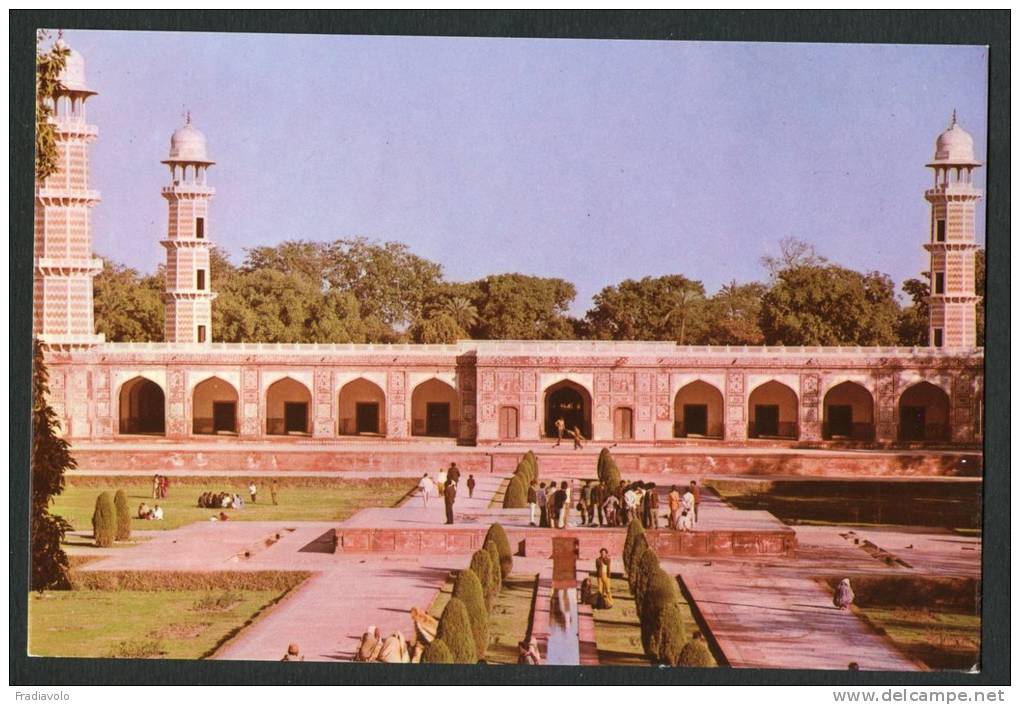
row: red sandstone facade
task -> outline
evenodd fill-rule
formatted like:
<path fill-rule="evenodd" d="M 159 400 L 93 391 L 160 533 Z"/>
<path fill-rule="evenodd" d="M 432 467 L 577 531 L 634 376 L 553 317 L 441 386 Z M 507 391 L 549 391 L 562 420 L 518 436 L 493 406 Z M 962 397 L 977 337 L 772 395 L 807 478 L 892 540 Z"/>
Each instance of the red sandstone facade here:
<path fill-rule="evenodd" d="M 212 190 L 206 183 L 205 138 L 189 123 L 173 134 L 170 156 L 171 184 L 162 190 L 169 204 L 167 247 L 167 343 L 103 343 L 92 325 L 92 280 L 98 266 L 92 256 L 87 214 L 99 197 L 88 185 L 87 144 L 96 136 L 95 128 L 84 125 L 84 64 L 72 53 L 57 121 L 62 170 L 36 188 L 35 334 L 47 344 L 52 403 L 67 438 L 83 443 L 124 440 L 123 453 L 158 436 L 181 443 L 215 438 L 228 443 L 221 451 L 257 450 L 268 440 L 340 441 L 360 437 L 403 441 L 444 436 L 470 446 L 531 441 L 554 435 L 557 417 L 589 439 L 639 446 L 679 444 L 747 444 L 759 438 L 784 444 L 935 445 L 977 446 L 982 436 L 983 351 L 973 346 L 973 217 L 977 193 L 969 184 L 973 158 L 955 123 L 936 146 L 936 187 L 926 195 L 933 208 L 932 272 L 944 276 L 944 293 L 932 293 L 932 316 L 944 337 L 930 348 L 768 348 L 684 347 L 662 342 L 463 341 L 453 345 L 292 345 L 211 343 L 210 308 L 213 298 L 205 227 Z M 950 208 L 948 244 L 940 239 L 938 220 Z M 950 187 L 943 178 L 952 169 L 965 172 L 965 183 Z"/>

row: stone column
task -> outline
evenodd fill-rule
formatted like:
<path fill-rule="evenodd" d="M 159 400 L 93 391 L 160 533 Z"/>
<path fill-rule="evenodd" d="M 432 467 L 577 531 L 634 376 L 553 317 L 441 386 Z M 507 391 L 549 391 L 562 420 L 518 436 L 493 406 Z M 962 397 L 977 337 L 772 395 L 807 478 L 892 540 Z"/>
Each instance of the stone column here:
<path fill-rule="evenodd" d="M 672 439 L 674 432 L 673 404 L 670 395 L 670 374 L 666 372 L 656 372 L 655 377 L 655 418 L 653 440 Z"/>
<path fill-rule="evenodd" d="M 253 439 L 262 436 L 264 432 L 264 424 L 261 417 L 260 408 L 262 404 L 260 392 L 259 371 L 257 367 L 243 367 L 241 373 L 241 384 L 239 418 L 239 437 L 245 439 Z"/>
<path fill-rule="evenodd" d="M 112 439 L 114 432 L 114 420 L 112 416 L 112 404 L 111 375 L 109 369 L 102 368 L 93 373 L 93 387 L 95 399 L 95 422 L 92 429 L 93 438 L 100 439 Z"/>
<path fill-rule="evenodd" d="M 473 362 L 458 362 L 457 371 L 457 388 L 460 402 L 461 418 L 458 439 L 461 443 L 475 443 L 477 435 L 477 428 L 476 417 L 478 402 L 476 391 L 476 369 Z"/>
<path fill-rule="evenodd" d="M 185 370 L 178 368 L 173 368 L 168 371 L 167 378 L 167 410 L 165 426 L 167 439 L 178 440 L 184 440 L 189 436 L 191 419 L 187 411 L 187 401 L 186 378 Z"/>
<path fill-rule="evenodd" d="M 955 443 L 970 443 L 975 441 L 975 427 L 973 415 L 974 397 L 974 381 L 969 372 L 960 372 L 954 379 L 952 394 L 950 401 L 950 428 L 951 440 Z"/>
<path fill-rule="evenodd" d="M 405 438 L 410 436 L 410 430 L 408 426 L 408 407 L 411 401 L 407 398 L 406 387 L 406 373 L 402 370 L 390 370 L 387 374 L 387 406 L 389 410 L 389 417 L 387 425 L 387 437 L 398 438 Z"/>
<path fill-rule="evenodd" d="M 610 372 L 595 372 L 594 395 L 592 401 L 592 441 L 605 441 L 612 438 L 613 434 L 612 419 L 612 392 L 614 381 Z"/>
<path fill-rule="evenodd" d="M 745 374 L 741 371 L 727 371 L 726 376 L 726 392 L 724 423 L 725 424 L 724 439 L 728 441 L 742 441 L 747 439 L 748 432 L 746 411 L 748 401 L 745 390 Z"/>
<path fill-rule="evenodd" d="M 888 444 L 897 441 L 898 431 L 897 392 L 898 384 L 897 373 L 891 372 L 877 372 L 875 378 L 875 440 L 879 443 Z"/>
<path fill-rule="evenodd" d="M 313 438 L 329 438 L 336 435 L 336 427 L 333 416 L 334 403 L 332 389 L 332 372 L 328 369 L 315 369 L 313 375 L 313 430 Z"/>
<path fill-rule="evenodd" d="M 822 441 L 822 427 L 821 416 L 819 412 L 820 404 L 819 394 L 820 388 L 820 376 L 816 373 L 801 373 L 800 377 L 799 408 L 799 439 L 803 441 Z"/>

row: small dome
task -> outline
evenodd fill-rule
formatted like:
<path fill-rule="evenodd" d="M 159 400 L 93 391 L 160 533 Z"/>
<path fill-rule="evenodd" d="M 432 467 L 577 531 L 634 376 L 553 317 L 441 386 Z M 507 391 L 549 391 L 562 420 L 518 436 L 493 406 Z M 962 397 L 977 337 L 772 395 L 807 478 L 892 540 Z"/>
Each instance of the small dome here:
<path fill-rule="evenodd" d="M 59 80 L 64 89 L 72 91 L 91 92 L 87 85 L 85 75 L 85 62 L 82 55 L 67 45 L 62 39 L 58 39 L 53 47 L 67 49 L 69 53 L 66 59 L 64 68 L 59 75 Z"/>
<path fill-rule="evenodd" d="M 954 112 L 950 127 L 937 137 L 934 161 L 938 162 L 951 163 L 975 163 L 973 138 L 957 124 Z"/>
<path fill-rule="evenodd" d="M 187 123 L 175 131 L 171 137 L 169 161 L 205 162 L 212 163 L 208 157 L 206 136 L 190 123 L 190 118 Z"/>

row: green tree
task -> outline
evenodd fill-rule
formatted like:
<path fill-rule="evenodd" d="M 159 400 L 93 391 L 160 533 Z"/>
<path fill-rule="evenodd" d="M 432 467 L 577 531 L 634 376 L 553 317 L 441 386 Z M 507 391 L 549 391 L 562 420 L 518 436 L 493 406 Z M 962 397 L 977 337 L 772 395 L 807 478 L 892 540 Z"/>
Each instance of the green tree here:
<path fill-rule="evenodd" d="M 164 339 L 164 308 L 161 296 L 164 285 L 162 275 L 140 276 L 137 271 L 103 257 L 103 270 L 93 279 L 94 305 L 94 319 L 97 332 L 105 335 L 107 342 L 137 342 L 160 341 Z"/>
<path fill-rule="evenodd" d="M 447 299 L 443 306 L 443 311 L 450 316 L 463 331 L 469 331 L 474 327 L 478 320 L 478 310 L 474 303 L 466 296 L 458 295 Z"/>
<path fill-rule="evenodd" d="M 734 280 L 724 286 L 708 300 L 705 312 L 705 323 L 706 327 L 703 343 L 710 345 L 761 345 L 764 339 L 759 323 L 759 318 L 762 298 L 767 290 L 766 286 L 760 283 L 739 284 Z"/>
<path fill-rule="evenodd" d="M 76 467 L 67 442 L 58 435 L 59 421 L 48 401 L 48 375 L 40 343 L 34 340 L 33 349 L 32 408 L 31 505 L 30 528 L 31 552 L 31 585 L 34 590 L 70 588 L 68 559 L 61 546 L 66 532 L 72 528 L 62 517 L 49 513 L 53 498 L 63 492 L 65 472 Z"/>
<path fill-rule="evenodd" d="M 36 123 L 35 146 L 35 180 L 42 182 L 58 170 L 60 156 L 53 124 L 51 120 L 54 114 L 52 103 L 55 93 L 60 87 L 59 77 L 65 67 L 70 51 L 59 41 L 45 50 L 42 46 L 49 36 L 45 30 L 39 30 L 37 34 L 36 99 L 35 119 Z"/>
<path fill-rule="evenodd" d="M 566 339 L 572 337 L 572 328 L 565 314 L 577 293 L 574 285 L 562 279 L 537 277 L 517 273 L 492 275 L 476 282 L 478 292 L 475 304 L 478 310 L 477 337 L 481 339 Z"/>
<path fill-rule="evenodd" d="M 773 278 L 783 271 L 801 267 L 823 267 L 828 264 L 828 260 L 819 254 L 812 244 L 794 237 L 787 237 L 780 240 L 778 247 L 778 255 L 767 254 L 761 258 L 762 264 Z"/>
<path fill-rule="evenodd" d="M 910 304 L 900 309 L 897 322 L 897 337 L 900 344 L 906 346 L 928 346 L 929 313 L 928 298 L 930 291 L 928 282 L 913 278 L 905 281 L 902 285 L 902 291 L 910 297 Z"/>
<path fill-rule="evenodd" d="M 587 312 L 586 319 L 594 336 L 601 339 L 620 340 L 670 340 L 683 344 L 698 342 L 703 334 L 704 322 L 704 288 L 701 282 L 691 280 L 680 274 L 658 277 L 645 277 L 639 280 L 628 279 L 616 285 L 607 287 L 594 296 L 594 307 Z"/>
<path fill-rule="evenodd" d="M 452 344 L 459 340 L 468 338 L 468 334 L 458 323 L 456 319 L 444 310 L 436 310 L 429 313 L 424 318 L 420 318 L 408 329 L 408 335 L 415 343 L 432 344 Z"/>
<path fill-rule="evenodd" d="M 975 291 L 979 299 L 976 308 L 977 346 L 984 347 L 985 341 L 985 304 L 986 282 L 986 254 L 984 248 L 975 251 Z"/>
<path fill-rule="evenodd" d="M 808 346 L 829 346 L 848 345 L 875 346 L 895 344 L 899 309 L 894 299 L 892 282 L 888 276 L 877 272 L 864 274 L 831 264 L 826 266 L 800 265 L 779 271 L 762 300 L 759 322 L 767 345 Z"/>

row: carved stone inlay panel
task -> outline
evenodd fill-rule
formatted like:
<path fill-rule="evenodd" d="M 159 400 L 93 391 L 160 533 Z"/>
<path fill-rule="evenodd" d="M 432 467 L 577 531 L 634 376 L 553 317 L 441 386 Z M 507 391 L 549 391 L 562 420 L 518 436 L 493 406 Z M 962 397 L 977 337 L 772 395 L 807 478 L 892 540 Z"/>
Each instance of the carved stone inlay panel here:
<path fill-rule="evenodd" d="M 604 405 L 600 405 L 597 410 L 596 418 L 601 421 L 607 421 L 610 417 L 610 412 L 609 407 Z"/>

